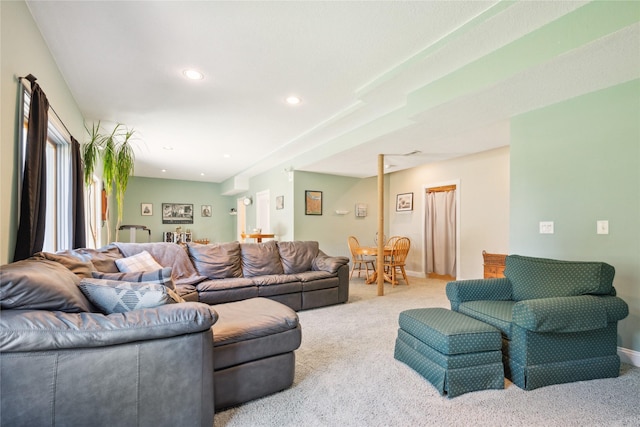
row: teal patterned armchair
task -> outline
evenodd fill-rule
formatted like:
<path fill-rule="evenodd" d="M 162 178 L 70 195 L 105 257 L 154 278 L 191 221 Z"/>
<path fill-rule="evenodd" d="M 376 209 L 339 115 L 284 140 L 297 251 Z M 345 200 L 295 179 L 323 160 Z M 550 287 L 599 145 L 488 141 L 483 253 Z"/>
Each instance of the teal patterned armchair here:
<path fill-rule="evenodd" d="M 623 300 L 617 297 L 613 286 L 614 266 L 601 262 L 586 262 L 564 261 L 511 255 L 506 258 L 505 278 L 454 281 L 447 284 L 446 293 L 453 310 L 492 325 L 501 331 L 503 339 L 502 351 L 505 374 L 518 387 L 529 390 L 548 385 L 599 378 L 618 377 L 620 362 L 617 352 L 617 322 L 628 315 L 628 306 Z"/>

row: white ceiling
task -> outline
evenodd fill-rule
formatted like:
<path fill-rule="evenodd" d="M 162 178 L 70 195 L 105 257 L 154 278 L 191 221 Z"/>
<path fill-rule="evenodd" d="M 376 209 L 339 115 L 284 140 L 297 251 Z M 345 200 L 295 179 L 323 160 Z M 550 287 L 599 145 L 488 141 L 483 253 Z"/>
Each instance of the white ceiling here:
<path fill-rule="evenodd" d="M 411 94 L 582 6 L 585 2 L 420 1 L 416 2 L 390 1 L 185 2 L 173 1 L 27 1 L 28 6 L 86 120 L 108 124 L 122 123 L 136 130 L 136 176 L 222 182 L 235 176 L 250 177 L 275 167 L 361 177 L 376 175 L 377 154 L 421 152 L 412 156 L 388 156 L 391 171 L 508 145 L 510 140 L 509 117 L 640 76 L 640 25 L 633 25 L 544 62 L 500 78 L 484 86 L 449 96 L 445 102 L 425 100 L 418 109 L 410 108 Z M 189 67 L 204 72 L 204 80 L 188 82 L 181 73 Z M 283 100 L 292 93 L 302 98 L 301 105 L 289 106 Z"/>

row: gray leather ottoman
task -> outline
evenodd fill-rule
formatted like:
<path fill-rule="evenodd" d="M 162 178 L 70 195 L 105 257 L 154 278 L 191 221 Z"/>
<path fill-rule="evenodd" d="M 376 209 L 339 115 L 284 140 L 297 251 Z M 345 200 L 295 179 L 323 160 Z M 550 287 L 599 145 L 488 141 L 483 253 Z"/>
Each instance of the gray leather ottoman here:
<path fill-rule="evenodd" d="M 501 344 L 502 340 L 500 332 L 492 326 L 460 313 L 441 308 L 427 308 L 402 311 L 399 317 L 399 328 L 394 357 L 407 364 L 435 386 L 441 394 L 446 394 L 450 397 L 477 390 L 504 388 L 504 370 L 502 362 Z"/>
<path fill-rule="evenodd" d="M 214 385 L 215 409 L 218 410 L 243 403 L 288 388 L 293 382 L 295 370 L 295 357 L 294 352 L 301 344 L 301 328 L 298 321 L 297 313 L 285 305 L 266 298 L 258 297 L 241 301 L 215 305 L 213 309 L 217 312 L 219 318 L 212 328 L 214 341 Z"/>

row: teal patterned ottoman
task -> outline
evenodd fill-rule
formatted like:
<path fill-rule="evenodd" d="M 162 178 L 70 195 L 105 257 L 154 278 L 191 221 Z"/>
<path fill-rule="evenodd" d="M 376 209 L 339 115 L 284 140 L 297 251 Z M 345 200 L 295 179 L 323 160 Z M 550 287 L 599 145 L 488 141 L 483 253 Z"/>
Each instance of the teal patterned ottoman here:
<path fill-rule="evenodd" d="M 497 329 L 490 325 L 457 312 L 442 308 L 409 309 L 400 313 L 398 336 L 396 341 L 394 357 L 412 368 L 434 385 L 442 395 L 446 394 L 451 398 L 468 392 L 487 389 L 504 389 L 504 373 L 501 350 L 501 334 Z"/>

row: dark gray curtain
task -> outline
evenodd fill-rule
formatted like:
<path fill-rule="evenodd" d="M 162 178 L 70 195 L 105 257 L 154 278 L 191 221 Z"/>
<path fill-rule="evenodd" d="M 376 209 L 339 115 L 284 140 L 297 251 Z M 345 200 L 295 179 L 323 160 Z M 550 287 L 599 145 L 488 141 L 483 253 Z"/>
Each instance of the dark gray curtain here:
<path fill-rule="evenodd" d="M 71 135 L 71 140 L 72 180 L 72 231 L 73 235 L 72 242 L 72 248 L 82 248 L 86 247 L 86 239 L 84 193 L 84 176 L 80 150 L 80 143 Z"/>
<path fill-rule="evenodd" d="M 14 261 L 25 259 L 42 250 L 45 236 L 46 192 L 46 150 L 49 104 L 46 96 L 36 82 L 36 78 L 30 74 L 25 78 L 31 82 L 31 98 L 28 121 L 27 144 L 25 152 L 24 170 L 21 193 L 19 224 L 14 255 Z"/>

